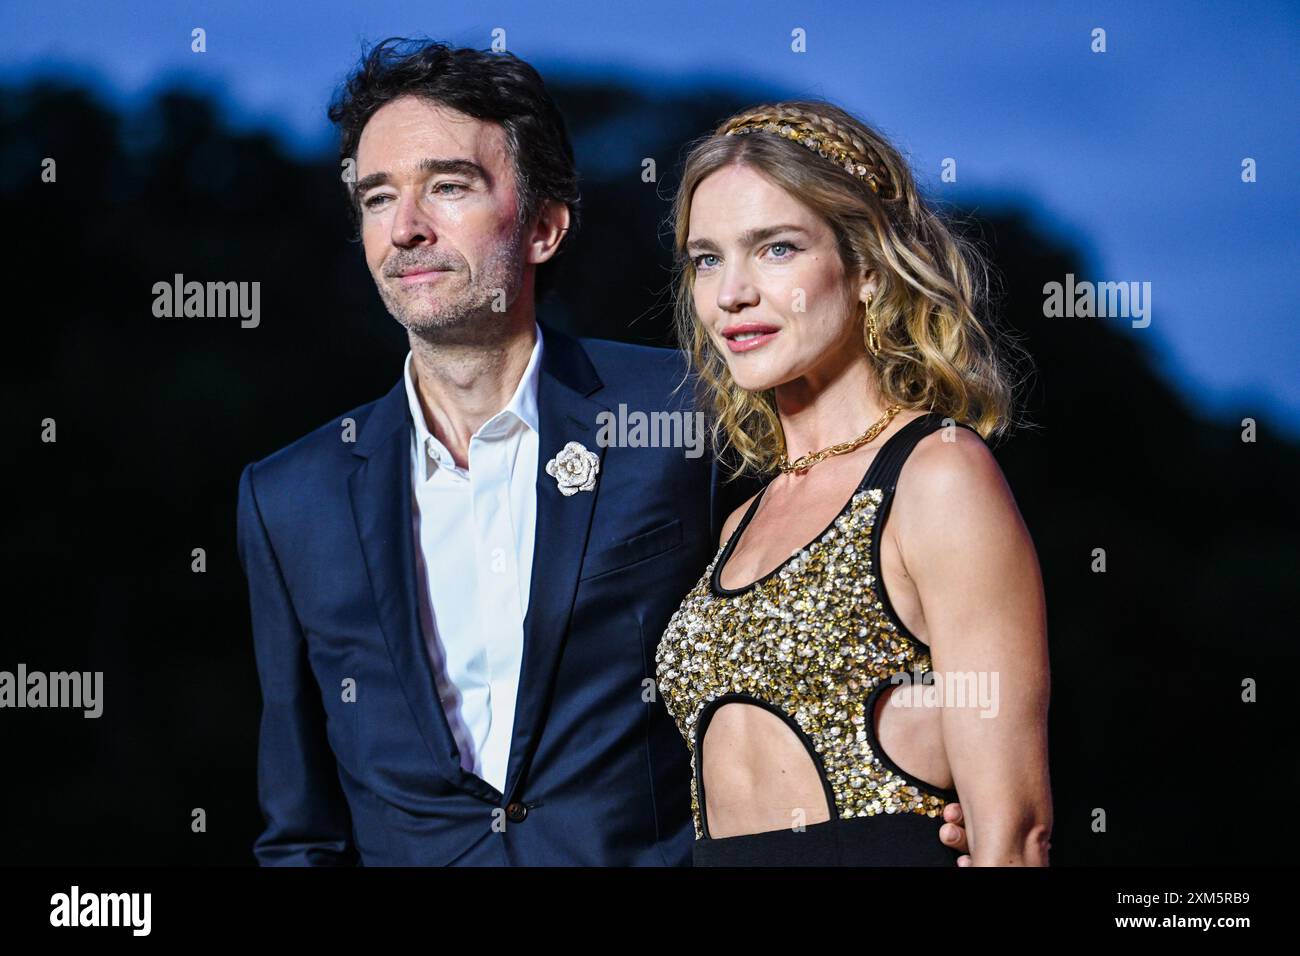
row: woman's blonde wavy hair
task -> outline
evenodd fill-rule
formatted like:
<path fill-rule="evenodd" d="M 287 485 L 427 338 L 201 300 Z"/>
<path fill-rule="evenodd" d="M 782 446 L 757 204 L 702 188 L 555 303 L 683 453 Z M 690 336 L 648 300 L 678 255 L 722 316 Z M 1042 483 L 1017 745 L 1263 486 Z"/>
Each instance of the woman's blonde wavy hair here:
<path fill-rule="evenodd" d="M 876 269 L 880 276 L 872 308 L 881 350 L 871 357 L 883 401 L 912 409 L 924 409 L 973 426 L 985 439 L 1008 432 L 1014 420 L 1011 361 L 1027 358 L 1016 341 L 991 329 L 980 317 L 986 304 L 989 264 L 970 242 L 952 232 L 919 195 L 906 161 L 878 131 L 831 104 L 811 101 L 793 101 L 759 106 L 734 115 L 690 147 L 672 209 L 677 280 L 674 313 L 678 341 L 697 375 L 700 404 L 712 410 L 712 440 L 719 457 L 732 448 L 741 460 L 730 464 L 733 476 L 747 470 L 770 472 L 786 452 L 773 389 L 758 393 L 739 388 L 696 314 L 693 298 L 695 268 L 686 250 L 692 197 L 703 178 L 734 163 L 750 166 L 821 216 L 833 229 L 847 273 L 856 276 L 864 269 Z M 799 143 L 766 130 L 726 136 L 727 131 L 743 125 L 775 121 L 813 128 L 831 150 L 842 150 L 874 176 L 879 192 L 873 192 L 866 181 Z M 862 313 L 863 348 L 868 356 L 866 314 Z"/>

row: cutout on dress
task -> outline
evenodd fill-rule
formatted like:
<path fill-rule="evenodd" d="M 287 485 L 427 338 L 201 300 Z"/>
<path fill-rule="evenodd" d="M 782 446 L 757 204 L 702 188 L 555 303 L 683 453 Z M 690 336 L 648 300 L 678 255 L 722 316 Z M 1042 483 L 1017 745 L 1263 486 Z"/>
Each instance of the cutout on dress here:
<path fill-rule="evenodd" d="M 820 763 L 800 729 L 789 717 L 755 699 L 724 701 L 703 715 L 697 757 L 700 775 L 699 800 L 704 835 L 717 838 L 804 827 L 832 819 L 833 803 Z"/>
<path fill-rule="evenodd" d="M 934 693 L 931 686 L 919 683 L 895 683 L 886 678 L 873 692 L 869 699 L 871 731 L 871 744 L 876 755 L 886 767 L 917 785 L 933 790 L 950 791 L 953 784 L 942 742 L 941 709 L 937 706 L 927 705 L 923 697 L 927 691 Z M 902 695 L 897 705 L 888 707 L 888 702 L 896 695 Z"/>

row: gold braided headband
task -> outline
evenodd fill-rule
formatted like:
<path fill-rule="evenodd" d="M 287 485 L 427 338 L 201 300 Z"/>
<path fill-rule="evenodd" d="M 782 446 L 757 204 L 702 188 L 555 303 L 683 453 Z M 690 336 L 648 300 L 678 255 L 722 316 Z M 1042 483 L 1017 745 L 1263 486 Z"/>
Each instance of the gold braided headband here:
<path fill-rule="evenodd" d="M 811 150 L 843 167 L 849 173 L 865 181 L 875 194 L 879 194 L 878 177 L 856 155 L 837 144 L 830 143 L 814 129 L 798 122 L 773 120 L 761 122 L 743 122 L 725 131 L 724 135 L 738 135 L 761 131 L 772 132 L 803 145 Z"/>

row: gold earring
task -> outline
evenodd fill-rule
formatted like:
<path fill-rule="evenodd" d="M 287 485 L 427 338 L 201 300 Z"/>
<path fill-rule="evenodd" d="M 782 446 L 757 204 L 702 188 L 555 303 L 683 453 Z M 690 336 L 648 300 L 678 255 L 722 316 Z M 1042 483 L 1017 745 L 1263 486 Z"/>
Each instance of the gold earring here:
<path fill-rule="evenodd" d="M 873 355 L 878 353 L 881 349 L 881 345 L 877 328 L 870 310 L 873 295 L 869 293 L 867 299 L 865 306 L 865 315 L 867 319 L 868 329 L 867 344 L 869 349 Z"/>

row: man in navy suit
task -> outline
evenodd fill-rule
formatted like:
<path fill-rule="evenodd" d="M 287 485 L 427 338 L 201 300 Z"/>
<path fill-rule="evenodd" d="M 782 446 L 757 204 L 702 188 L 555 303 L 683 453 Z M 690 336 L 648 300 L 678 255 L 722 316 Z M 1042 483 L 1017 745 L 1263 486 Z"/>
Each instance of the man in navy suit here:
<path fill-rule="evenodd" d="M 253 848 L 262 865 L 688 865 L 692 840 L 687 750 L 653 689 L 654 652 L 668 619 L 713 556 L 723 519 L 756 488 L 748 481 L 725 483 L 712 456 L 677 447 L 620 447 L 600 438 L 602 422 L 621 410 L 690 414 L 692 394 L 677 352 L 567 336 L 535 320 L 535 297 L 548 283 L 550 264 L 575 226 L 579 206 L 572 152 L 562 119 L 533 69 L 513 56 L 387 41 L 370 52 L 330 112 L 342 131 L 342 155 L 367 263 L 389 312 L 407 329 L 410 347 L 401 381 L 379 400 L 353 409 L 243 471 L 239 485 L 238 542 L 249 586 L 257 664 L 263 695 L 258 771 L 260 803 L 267 824 Z"/>

